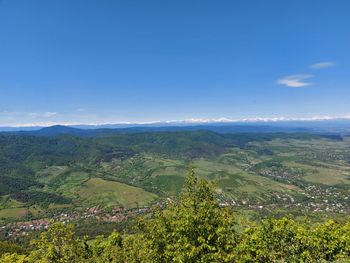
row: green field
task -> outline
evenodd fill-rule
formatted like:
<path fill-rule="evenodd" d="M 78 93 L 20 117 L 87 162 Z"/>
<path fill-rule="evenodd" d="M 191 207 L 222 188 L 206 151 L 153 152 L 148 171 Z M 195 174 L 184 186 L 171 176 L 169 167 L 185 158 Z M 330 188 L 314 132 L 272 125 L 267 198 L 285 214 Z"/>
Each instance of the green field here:
<path fill-rule="evenodd" d="M 156 195 L 148 192 L 140 188 L 127 185 L 122 183 L 104 180 L 100 178 L 92 178 L 83 184 L 75 190 L 79 196 L 81 201 L 85 204 L 98 205 L 103 204 L 108 207 L 109 206 L 122 206 L 127 208 L 131 208 L 146 205 L 155 200 L 157 197 Z"/>
<path fill-rule="evenodd" d="M 9 209 L 4 209 L 0 210 L 0 219 L 10 219 L 10 218 L 14 219 L 18 219 L 22 218 L 26 215 L 27 211 L 27 209 L 23 208 L 7 208 Z"/>

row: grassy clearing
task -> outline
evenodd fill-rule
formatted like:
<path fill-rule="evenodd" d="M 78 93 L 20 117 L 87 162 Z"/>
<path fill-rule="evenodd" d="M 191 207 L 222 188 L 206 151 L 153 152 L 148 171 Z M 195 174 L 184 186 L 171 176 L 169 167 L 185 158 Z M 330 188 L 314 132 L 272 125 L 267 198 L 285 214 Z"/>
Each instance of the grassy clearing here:
<path fill-rule="evenodd" d="M 179 194 L 185 182 L 185 178 L 184 176 L 176 175 L 161 175 L 154 177 L 152 180 L 153 184 L 157 186 L 157 188 L 163 192 L 167 193 L 171 195 L 175 195 Z"/>
<path fill-rule="evenodd" d="M 304 180 L 315 183 L 320 183 L 328 185 L 345 184 L 350 184 L 350 180 L 348 179 L 350 175 L 347 173 L 341 171 L 324 168 L 317 168 L 317 172 L 311 174 L 303 177 Z"/>
<path fill-rule="evenodd" d="M 81 185 L 91 177 L 88 173 L 81 171 L 75 171 L 77 172 L 72 172 L 66 177 L 64 181 L 61 185 L 56 191 L 65 196 L 70 197 L 76 198 L 78 196 L 75 190 L 76 188 L 77 187 Z"/>
<path fill-rule="evenodd" d="M 304 164 L 292 162 L 286 164 L 291 167 L 295 167 L 303 169 L 307 174 L 302 178 L 306 181 L 315 183 L 319 183 L 327 185 L 346 184 L 350 184 L 350 180 L 349 179 L 350 173 L 342 168 L 338 166 L 330 165 L 323 163 L 323 166 L 319 161 L 316 165 L 308 164 Z"/>
<path fill-rule="evenodd" d="M 20 208 L 24 206 L 24 204 L 23 203 L 9 197 L 11 196 L 8 195 L 4 195 L 6 196 L 0 196 L 0 210 L 10 208 Z"/>
<path fill-rule="evenodd" d="M 220 190 L 221 189 L 227 194 L 235 198 L 244 196 L 248 196 L 253 199 L 265 201 L 272 193 L 291 193 L 299 192 L 300 190 L 297 186 L 281 183 L 269 178 L 256 175 L 248 172 L 234 163 L 232 164 L 227 164 L 219 162 L 215 160 L 212 161 L 201 159 L 194 162 L 198 176 L 215 181 Z M 249 163 L 249 160 L 245 161 Z M 256 163 L 256 159 L 255 161 L 252 163 Z"/>
<path fill-rule="evenodd" d="M 8 209 L 4 209 L 0 210 L 0 218 L 6 219 L 11 218 L 19 219 L 20 218 L 24 217 L 27 213 L 28 212 L 27 209 L 23 208 L 10 208 Z"/>
<path fill-rule="evenodd" d="M 121 205 L 127 208 L 129 208 L 146 205 L 156 199 L 157 197 L 156 195 L 148 192 L 140 188 L 127 185 L 122 183 L 111 181 L 104 180 L 100 178 L 92 178 L 86 182 L 82 185 L 75 189 L 80 198 L 79 199 L 85 204 L 89 204 L 98 205 L 103 203 L 107 206 L 112 206 Z"/>
<path fill-rule="evenodd" d="M 39 182 L 44 183 L 49 183 L 50 181 L 55 179 L 61 175 L 68 170 L 68 167 L 66 166 L 50 166 L 38 172 L 37 175 Z"/>

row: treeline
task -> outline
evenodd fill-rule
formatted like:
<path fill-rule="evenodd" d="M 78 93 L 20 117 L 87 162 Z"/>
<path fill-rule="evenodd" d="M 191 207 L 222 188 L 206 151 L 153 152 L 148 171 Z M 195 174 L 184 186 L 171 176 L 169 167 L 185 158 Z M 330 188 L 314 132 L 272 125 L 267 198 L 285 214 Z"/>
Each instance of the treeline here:
<path fill-rule="evenodd" d="M 117 262 L 281 262 L 350 262 L 350 222 L 340 224 L 331 220 L 325 223 L 313 225 L 302 223 L 286 217 L 279 219 L 266 219 L 256 224 L 239 224 L 231 210 L 227 208 L 221 208 L 217 202 L 215 188 L 205 180 L 197 180 L 192 170 L 189 176 L 185 187 L 178 200 L 169 203 L 165 210 L 156 209 L 151 216 L 139 219 L 134 234 L 122 234 L 114 232 L 106 238 L 101 236 L 91 240 L 87 238 L 77 238 L 74 233 L 74 226 L 55 223 L 36 240 L 32 240 L 28 253 L 18 252 L 19 248 L 6 245 L 14 250 L 0 249 L 3 253 L 0 262 L 90 262 L 94 263 Z"/>
<path fill-rule="evenodd" d="M 57 194 L 31 190 L 32 191 L 28 191 L 13 193 L 9 196 L 18 201 L 27 203 L 29 205 L 39 204 L 46 208 L 47 207 L 51 204 L 53 203 L 58 204 L 67 204 L 71 203 L 71 199 Z"/>
<path fill-rule="evenodd" d="M 260 133 L 221 134 L 209 131 L 201 130 L 203 131 L 163 132 L 156 132 L 125 134 L 110 134 L 109 136 L 95 137 L 79 137 L 72 135 L 66 135 L 42 137 L 23 135 L 0 135 L 0 171 L 5 171 L 12 170 L 21 164 L 25 167 L 37 168 L 38 166 L 67 165 L 77 162 L 92 162 L 107 159 L 112 157 L 121 158 L 124 156 L 129 157 L 135 153 L 144 152 L 148 152 L 166 155 L 176 157 L 178 156 L 191 158 L 216 156 L 225 152 L 231 147 L 250 147 L 249 142 L 257 142 L 270 141 L 274 139 L 294 139 L 301 140 L 320 139 L 322 136 L 300 133 L 296 134 L 284 133 Z"/>
<path fill-rule="evenodd" d="M 44 186 L 40 183 L 35 181 L 34 179 L 25 177 L 22 178 L 18 177 L 13 177 L 4 175 L 0 175 L 0 196 L 12 193 L 17 193 L 15 192 L 21 191 L 33 186 L 41 187 Z"/>
<path fill-rule="evenodd" d="M 81 138 L 70 136 L 46 137 L 24 136 L 0 136 L 0 169 L 4 172 L 10 172 L 21 165 L 27 168 L 35 171 L 36 169 L 54 165 L 67 165 L 79 162 L 83 162 L 85 163 L 103 160 L 105 153 L 110 154 L 114 149 L 110 146 L 104 146 L 96 142 L 91 138 Z M 19 173 L 29 173 L 32 171 L 28 170 L 29 171 L 19 171 Z"/>

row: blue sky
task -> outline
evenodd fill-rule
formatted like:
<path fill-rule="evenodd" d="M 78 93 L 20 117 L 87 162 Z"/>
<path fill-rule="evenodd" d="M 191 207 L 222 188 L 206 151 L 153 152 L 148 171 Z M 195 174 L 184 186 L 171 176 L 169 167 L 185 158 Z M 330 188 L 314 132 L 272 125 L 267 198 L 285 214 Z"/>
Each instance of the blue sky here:
<path fill-rule="evenodd" d="M 51 0 L 0 0 L 0 126 L 47 124 L 139 122 L 198 119 L 306 118 L 330 116 L 350 116 L 350 0 L 292 0 L 286 1 L 274 0 L 195 1 L 181 0 L 173 1 Z"/>

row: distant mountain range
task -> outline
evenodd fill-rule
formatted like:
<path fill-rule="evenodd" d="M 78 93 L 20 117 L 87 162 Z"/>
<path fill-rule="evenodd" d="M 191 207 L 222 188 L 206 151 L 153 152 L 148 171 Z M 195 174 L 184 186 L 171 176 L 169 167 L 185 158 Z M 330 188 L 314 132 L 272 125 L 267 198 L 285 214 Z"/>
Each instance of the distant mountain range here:
<path fill-rule="evenodd" d="M 95 125 L 76 125 L 68 126 L 58 125 L 47 127 L 0 127 L 0 132 L 3 134 L 29 135 L 40 136 L 53 136 L 65 134 L 80 136 L 104 136 L 116 133 L 128 133 L 151 132 L 180 131 L 187 131 L 206 130 L 221 133 L 254 133 L 289 132 L 322 133 L 335 133 L 350 134 L 350 120 L 324 120 L 322 121 L 286 121 L 264 122 L 233 122 L 207 123 L 203 124 L 193 123 L 161 123 L 139 124 L 117 124 Z"/>

